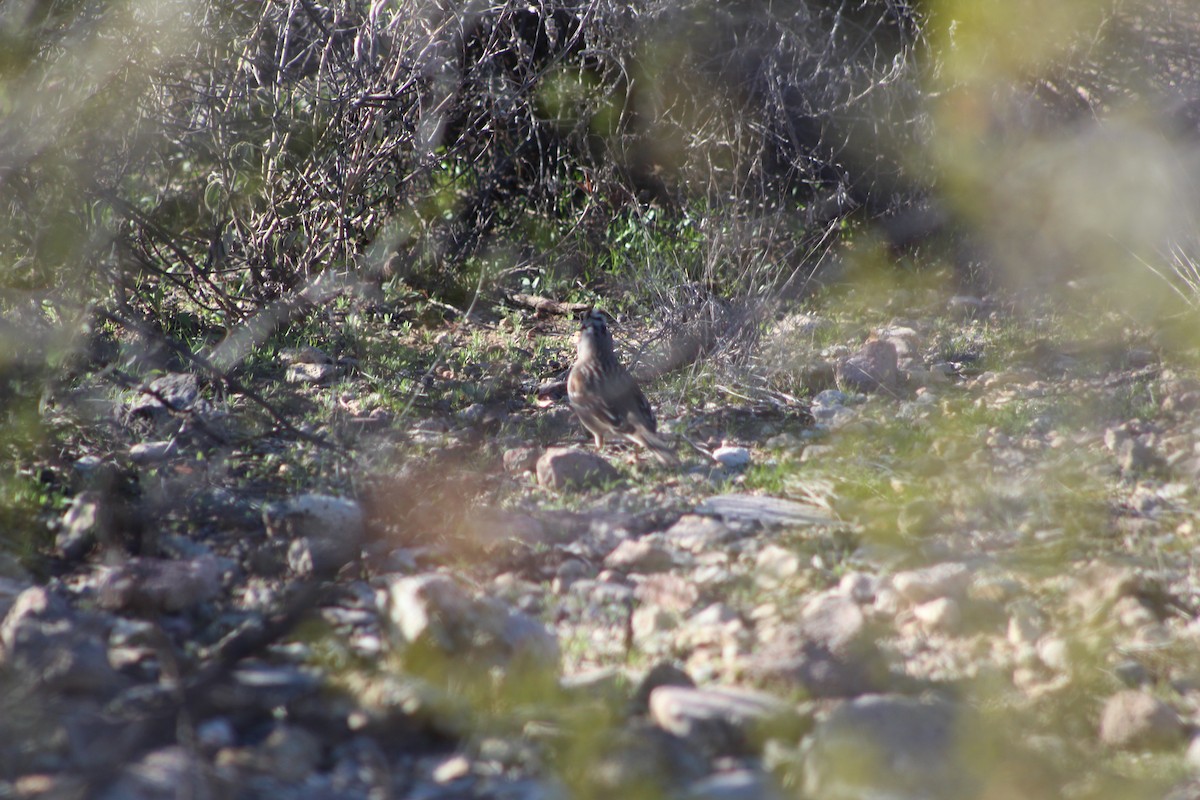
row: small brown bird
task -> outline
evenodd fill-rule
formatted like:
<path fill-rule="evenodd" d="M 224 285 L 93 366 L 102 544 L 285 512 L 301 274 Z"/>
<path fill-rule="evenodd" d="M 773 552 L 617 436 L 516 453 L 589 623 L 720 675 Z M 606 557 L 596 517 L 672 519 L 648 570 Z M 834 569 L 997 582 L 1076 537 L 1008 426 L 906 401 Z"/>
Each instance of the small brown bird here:
<path fill-rule="evenodd" d="M 602 449 L 606 435 L 620 435 L 647 449 L 663 465 L 675 465 L 680 462 L 670 445 L 657 434 L 657 425 L 652 409 L 634 379 L 616 358 L 611 335 L 604 317 L 594 310 L 588 310 L 581 318 L 576 359 L 568 376 L 567 387 L 570 404 L 583 424 L 593 435 L 597 449 Z"/>

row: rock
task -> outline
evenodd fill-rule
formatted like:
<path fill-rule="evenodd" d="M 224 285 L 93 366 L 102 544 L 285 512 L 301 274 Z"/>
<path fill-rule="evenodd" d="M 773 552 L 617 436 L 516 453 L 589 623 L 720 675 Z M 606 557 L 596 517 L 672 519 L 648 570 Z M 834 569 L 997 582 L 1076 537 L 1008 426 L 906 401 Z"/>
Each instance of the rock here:
<path fill-rule="evenodd" d="M 651 652 L 662 652 L 667 642 L 661 641 L 664 634 L 678 627 L 680 620 L 680 612 L 652 605 L 640 605 L 632 611 L 630 619 L 630 633 L 634 644 L 641 650 Z"/>
<path fill-rule="evenodd" d="M 694 581 L 680 575 L 659 573 L 647 576 L 639 581 L 634 591 L 634 596 L 640 603 L 652 605 L 671 611 L 682 613 L 694 610 L 701 594 Z"/>
<path fill-rule="evenodd" d="M 798 554 L 793 551 L 774 544 L 768 544 L 758 554 L 755 562 L 754 579 L 759 585 L 767 589 L 772 589 L 785 585 L 793 580 L 803 570 L 803 564 Z"/>
<path fill-rule="evenodd" d="M 777 638 L 769 642 L 746 666 L 749 673 L 762 680 L 802 689 L 814 698 L 851 697 L 878 690 L 886 675 L 886 665 L 858 604 L 835 592 L 826 592 L 813 598 L 803 607 L 796 627 L 781 631 Z"/>
<path fill-rule="evenodd" d="M 122 769 L 117 780 L 95 796 L 101 800 L 174 800 L 182 795 L 197 800 L 214 800 L 228 796 L 233 787 L 224 786 L 204 759 L 180 746 L 172 746 L 150 752 L 139 761 Z"/>
<path fill-rule="evenodd" d="M 953 599 L 946 597 L 942 597 L 920 604 L 913 608 L 913 615 L 922 625 L 928 631 L 944 633 L 952 633 L 958 629 L 962 621 L 962 614 L 958 603 Z"/>
<path fill-rule="evenodd" d="M 335 536 L 361 541 L 363 536 L 363 510 L 358 502 L 351 499 L 321 494 L 305 494 L 265 506 L 263 512 L 263 520 L 269 535 L 273 536 L 326 538 Z"/>
<path fill-rule="evenodd" d="M 645 721 L 636 720 L 609 733 L 597 731 L 586 758 L 581 760 L 582 776 L 589 795 L 600 797 L 667 797 L 671 787 L 697 780 L 709 772 L 708 765 L 702 754 L 686 740 L 672 735 Z"/>
<path fill-rule="evenodd" d="M 263 510 L 263 520 L 269 536 L 293 538 L 288 551 L 288 564 L 294 572 L 301 575 L 330 575 L 346 564 L 358 558 L 365 540 L 365 516 L 361 505 L 355 500 L 320 494 L 305 494 L 265 506 Z"/>
<path fill-rule="evenodd" d="M 1119 749 L 1145 749 L 1170 747 L 1176 745 L 1183 737 L 1184 727 L 1178 715 L 1173 708 L 1161 700 L 1144 691 L 1134 689 L 1121 691 L 1110 697 L 1106 703 L 1102 714 L 1099 733 L 1102 744 Z"/>
<path fill-rule="evenodd" d="M 744 447 L 727 445 L 723 445 L 712 451 L 712 456 L 713 460 L 730 469 L 738 469 L 743 468 L 749 465 L 751 461 L 751 455 L 750 450 Z"/>
<path fill-rule="evenodd" d="M 197 558 L 177 561 L 150 557 L 133 557 L 118 566 L 107 569 L 99 581 L 98 602 L 101 607 L 111 610 L 131 610 L 141 613 L 176 613 L 216 597 L 221 589 L 221 573 L 219 561 L 213 556 L 203 556 Z"/>
<path fill-rule="evenodd" d="M 199 391 L 197 379 L 194 375 L 181 373 L 168 373 L 150 382 L 131 402 L 129 409 L 131 415 L 165 419 L 173 413 L 191 411 L 199 398 Z"/>
<path fill-rule="evenodd" d="M 123 682 L 109 662 L 106 644 L 107 629 L 100 620 L 74 612 L 63 600 L 42 587 L 36 586 L 25 590 L 16 598 L 0 626 L 0 666 L 30 677 L 48 690 L 104 696 L 117 691 Z"/>
<path fill-rule="evenodd" d="M 664 538 L 687 552 L 706 552 L 735 538 L 735 533 L 731 528 L 719 520 L 712 517 L 696 514 L 685 514 L 665 532 Z"/>
<path fill-rule="evenodd" d="M 111 524 L 109 511 L 104 507 L 105 497 L 98 491 L 89 490 L 82 492 L 75 496 L 62 519 L 60 529 L 56 536 L 56 547 L 67 560 L 74 561 L 84 557 Z"/>
<path fill-rule="evenodd" d="M 1200 772 L 1200 735 L 1194 735 L 1190 742 L 1186 752 L 1185 761 L 1193 773 Z"/>
<path fill-rule="evenodd" d="M 314 696 L 323 688 L 325 679 L 314 670 L 292 666 L 246 663 L 231 672 L 230 680 L 213 689 L 208 696 L 215 709 L 237 715 L 244 715 L 250 711 L 270 715 L 278 709 Z"/>
<path fill-rule="evenodd" d="M 778 498 L 737 494 L 727 494 L 708 497 L 697 506 L 696 512 L 729 520 L 754 522 L 765 525 L 794 526 L 805 526 L 827 524 L 833 521 L 832 516 L 828 510 L 821 507 Z"/>
<path fill-rule="evenodd" d="M 977 795 L 970 765 L 961 759 L 962 741 L 959 735 L 963 711 L 947 702 L 927 701 L 891 695 L 876 695 L 857 699 L 836 707 L 803 744 L 803 789 L 805 797 L 852 798 L 886 797 L 890 800 L 950 800 Z"/>
<path fill-rule="evenodd" d="M 319 385 L 331 382 L 341 372 L 336 365 L 329 363 L 315 363 L 301 362 L 288 365 L 285 372 L 285 382 L 291 384 Z"/>
<path fill-rule="evenodd" d="M 322 747 L 321 742 L 315 734 L 299 726 L 286 724 L 277 724 L 258 748 L 254 765 L 260 770 L 269 774 L 281 781 L 289 783 L 301 781 L 315 771 L 321 757 Z"/>
<path fill-rule="evenodd" d="M 306 346 L 281 348 L 278 354 L 280 362 L 285 365 L 298 364 L 333 364 L 333 359 L 321 349 L 307 344 Z"/>
<path fill-rule="evenodd" d="M 872 340 L 865 343 L 855 354 L 839 361 L 836 366 L 837 385 L 843 390 L 870 393 L 878 391 L 890 392 L 896 388 L 899 381 L 898 360 L 896 348 L 891 342 L 882 340 Z"/>
<path fill-rule="evenodd" d="M 720 772 L 690 784 L 685 790 L 682 796 L 685 800 L 784 800 L 787 796 L 780 790 L 772 776 L 764 772 L 747 769 L 738 769 L 728 772 Z"/>
<path fill-rule="evenodd" d="M 1125 566 L 1095 562 L 1075 571 L 1068 595 L 1069 605 L 1088 619 L 1099 619 L 1109 614 L 1122 598 L 1134 598 L 1152 587 L 1145 586 L 1135 569 Z"/>
<path fill-rule="evenodd" d="M 506 449 L 502 457 L 504 468 L 507 472 L 521 474 L 535 471 L 539 454 L 538 448 L 528 446 L 522 446 Z"/>
<path fill-rule="evenodd" d="M 792 713 L 790 706 L 772 695 L 757 691 L 737 688 L 699 688 L 676 686 L 660 686 L 650 693 L 649 702 L 650 717 L 661 728 L 692 743 L 705 752 L 716 755 L 736 755 L 752 751 L 762 744 L 759 739 L 767 725 Z"/>
<path fill-rule="evenodd" d="M 618 472 L 608 462 L 596 455 L 572 448 L 556 448 L 549 448 L 537 461 L 536 470 L 539 484 L 548 488 L 558 490 L 595 488 L 616 482 L 620 477 Z"/>
<path fill-rule="evenodd" d="M 892 578 L 892 586 L 902 597 L 912 603 L 921 603 L 938 598 L 949 597 L 957 600 L 964 597 L 970 582 L 970 572 L 964 563 L 947 562 L 925 568 L 897 573 Z"/>
<path fill-rule="evenodd" d="M 404 647 L 422 643 L 452 657 L 480 657 L 503 665 L 517 657 L 527 663 L 548 668 L 556 668 L 559 656 L 557 640 L 543 625 L 527 615 L 507 608 L 501 602 L 471 594 L 459 583 L 448 575 L 433 573 L 392 579 L 380 598 L 381 607 L 397 637 L 396 643 Z"/>
<path fill-rule="evenodd" d="M 647 574 L 664 572 L 674 567 L 674 559 L 670 553 L 647 537 L 639 539 L 628 539 L 621 542 L 604 560 L 604 566 L 625 573 Z"/>
<path fill-rule="evenodd" d="M 166 440 L 134 444 L 129 450 L 130 459 L 136 464 L 145 465 L 161 462 L 175 455 L 178 449 L 175 440 Z"/>

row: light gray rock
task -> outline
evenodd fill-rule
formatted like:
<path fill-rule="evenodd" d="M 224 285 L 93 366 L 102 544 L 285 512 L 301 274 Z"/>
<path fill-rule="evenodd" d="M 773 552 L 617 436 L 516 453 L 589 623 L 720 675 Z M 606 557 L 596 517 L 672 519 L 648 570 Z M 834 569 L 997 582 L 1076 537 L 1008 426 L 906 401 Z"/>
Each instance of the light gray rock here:
<path fill-rule="evenodd" d="M 107 695 L 119 689 L 124 682 L 110 664 L 107 651 L 107 627 L 102 619 L 83 615 L 71 609 L 64 600 L 40 586 L 33 586 L 18 595 L 0 626 L 0 665 L 30 677 L 43 687 L 57 692 Z"/>
<path fill-rule="evenodd" d="M 537 460 L 536 469 L 539 484 L 550 489 L 560 490 L 596 488 L 617 481 L 620 477 L 615 468 L 601 457 L 575 448 L 550 448 Z"/>
<path fill-rule="evenodd" d="M 1119 749 L 1142 749 L 1172 747 L 1181 742 L 1184 732 L 1184 727 L 1176 711 L 1165 702 L 1147 692 L 1139 690 L 1124 690 L 1110 697 L 1106 702 L 1102 714 L 1099 733 L 1102 744 Z"/>
<path fill-rule="evenodd" d="M 263 520 L 269 536 L 291 539 L 287 556 L 290 569 L 298 575 L 327 575 L 335 573 L 343 566 L 359 557 L 365 540 L 365 516 L 361 505 L 356 500 L 321 494 L 305 494 L 265 506 L 263 510 Z"/>
<path fill-rule="evenodd" d="M 291 384 L 319 385 L 331 382 L 341 372 L 336 365 L 328 363 L 313 363 L 303 362 L 288 365 L 285 372 L 285 382 Z"/>
<path fill-rule="evenodd" d="M 742 446 L 722 445 L 711 452 L 713 460 L 730 469 L 740 469 L 749 465 L 752 459 L 750 450 Z"/>
<path fill-rule="evenodd" d="M 422 642 L 449 656 L 479 658 L 503 665 L 517 657 L 547 668 L 556 668 L 559 656 L 557 640 L 541 623 L 522 613 L 508 608 L 498 601 L 472 593 L 451 576 L 435 573 L 392 579 L 380 596 L 381 610 L 389 622 L 396 644 L 403 647 Z"/>
<path fill-rule="evenodd" d="M 942 633 L 955 633 L 962 624 L 962 613 L 959 605 L 954 599 L 947 597 L 941 597 L 916 605 L 913 609 L 913 615 L 922 626 L 928 631 Z"/>
<path fill-rule="evenodd" d="M 952 598 L 958 600 L 964 597 L 970 582 L 971 574 L 965 563 L 947 562 L 924 568 L 897 573 L 892 578 L 892 586 L 903 598 L 912 603 L 922 603 L 939 598 Z"/>
<path fill-rule="evenodd" d="M 621 542 L 604 560 L 604 567 L 625 573 L 648 574 L 664 572 L 674 567 L 674 559 L 669 551 L 647 537 L 639 539 L 628 539 Z"/>
<path fill-rule="evenodd" d="M 505 450 L 502 457 L 504 467 L 507 472 L 520 474 L 535 471 L 539 455 L 538 449 L 531 446 L 520 446 Z"/>
<path fill-rule="evenodd" d="M 179 746 L 172 746 L 150 752 L 139 761 L 124 768 L 116 781 L 96 796 L 102 800 L 172 800 L 184 796 L 197 800 L 215 800 L 229 796 L 230 787 L 224 784 L 204 759 Z"/>
<path fill-rule="evenodd" d="M 100 579 L 98 589 L 98 602 L 101 607 L 112 610 L 132 610 L 140 612 L 156 612 L 175 613 L 212 599 L 221 591 L 221 575 L 220 564 L 215 556 L 202 556 L 194 559 L 174 560 L 146 557 L 133 557 L 115 567 L 107 568 Z"/>
<path fill-rule="evenodd" d="M 708 497 L 697 506 L 695 513 L 709 515 L 727 520 L 754 522 L 765 525 L 794 526 L 804 526 L 828 524 L 833 521 L 829 510 L 820 507 L 779 498 L 739 494 L 727 494 Z"/>
<path fill-rule="evenodd" d="M 147 416 L 158 419 L 164 419 L 174 413 L 192 410 L 199 398 L 198 382 L 194 375 L 182 373 L 169 373 L 150 382 L 145 389 L 134 397 L 129 407 L 130 414 L 137 416 Z"/>
<path fill-rule="evenodd" d="M 687 552 L 705 552 L 734 539 L 736 535 L 730 527 L 714 517 L 696 514 L 685 514 L 665 532 L 665 538 Z"/>
<path fill-rule="evenodd" d="M 975 796 L 977 787 L 968 765 L 959 758 L 962 740 L 959 734 L 961 710 L 948 703 L 888 695 L 874 695 L 853 700 L 837 707 L 817 726 L 802 748 L 804 796 L 848 800 L 852 798 L 887 798 L 891 800 L 953 800 Z"/>
<path fill-rule="evenodd" d="M 887 674 L 886 665 L 858 604 L 834 591 L 818 595 L 805 605 L 795 626 L 783 629 L 746 663 L 747 673 L 771 684 L 780 684 L 789 689 L 802 689 L 813 698 L 851 697 L 878 690 L 884 685 Z"/>
<path fill-rule="evenodd" d="M 161 462 L 175 455 L 178 450 L 175 440 L 164 440 L 138 443 L 131 446 L 129 450 L 130 459 L 136 464 L 145 465 Z"/>
<path fill-rule="evenodd" d="M 649 696 L 650 717 L 661 728 L 692 743 L 705 752 L 712 754 L 738 754 L 753 751 L 761 742 L 756 740 L 765 725 L 793 713 L 790 706 L 775 696 L 759 691 L 729 687 L 700 688 L 677 686 L 658 686 Z"/>
<path fill-rule="evenodd" d="M 898 359 L 896 348 L 889 340 L 872 340 L 867 342 L 854 354 L 837 362 L 836 375 L 838 385 L 842 390 L 869 393 L 880 391 L 889 392 L 895 390 L 899 382 Z"/>
<path fill-rule="evenodd" d="M 739 769 L 726 772 L 720 772 L 695 782 L 687 787 L 682 796 L 687 800 L 784 800 L 787 796 L 780 790 L 772 776 L 764 772 L 747 769 Z"/>

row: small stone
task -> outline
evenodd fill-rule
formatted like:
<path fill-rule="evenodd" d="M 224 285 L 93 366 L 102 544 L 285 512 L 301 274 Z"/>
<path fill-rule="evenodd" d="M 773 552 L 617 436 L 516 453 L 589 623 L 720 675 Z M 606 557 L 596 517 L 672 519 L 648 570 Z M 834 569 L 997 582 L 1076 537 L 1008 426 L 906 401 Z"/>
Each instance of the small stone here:
<path fill-rule="evenodd" d="M 506 471 L 512 473 L 521 474 L 535 471 L 539 453 L 538 449 L 534 447 L 524 446 L 506 449 L 503 455 L 503 464 Z"/>
<path fill-rule="evenodd" d="M 120 688 L 121 680 L 109 662 L 105 638 L 107 630 L 98 630 L 100 622 L 74 611 L 63 599 L 40 586 L 32 586 L 21 592 L 14 600 L 0 627 L 0 665 L 16 674 L 28 675 L 48 690 L 66 693 L 78 693 L 103 696 Z"/>
<path fill-rule="evenodd" d="M 321 385 L 330 382 L 339 374 L 340 370 L 336 365 L 328 363 L 305 363 L 294 363 L 287 366 L 285 373 L 285 382 L 291 384 Z"/>
<path fill-rule="evenodd" d="M 646 538 L 623 540 L 604 560 L 605 567 L 627 573 L 649 574 L 667 571 L 674 565 L 674 560 L 669 552 Z"/>
<path fill-rule="evenodd" d="M 361 543 L 364 537 L 364 511 L 356 500 L 315 493 L 296 496 L 279 503 L 270 504 L 264 507 L 263 519 L 268 535 L 295 538 L 309 537 L 323 540 L 333 538 Z"/>
<path fill-rule="evenodd" d="M 662 729 L 691 742 L 707 752 L 717 754 L 743 754 L 753 742 L 756 727 L 790 713 L 788 705 L 775 696 L 758 691 L 736 688 L 695 688 L 676 686 L 660 686 L 650 694 L 649 705 L 651 719 Z"/>
<path fill-rule="evenodd" d="M 785 525 L 802 526 L 827 524 L 833 521 L 832 515 L 826 508 L 785 499 L 754 495 L 727 494 L 708 497 L 697 506 L 696 513 L 719 517 L 729 521 L 753 522 L 764 525 Z"/>
<path fill-rule="evenodd" d="M 164 419 L 175 413 L 191 411 L 199 398 L 199 390 L 196 376 L 184 373 L 168 373 L 150 382 L 145 389 L 136 396 L 130 406 L 130 414 L 137 416 L 146 416 L 158 419 Z"/>
<path fill-rule="evenodd" d="M 130 459 L 136 464 L 145 465 L 161 462 L 175 455 L 177 448 L 174 440 L 166 440 L 134 444 L 129 450 Z"/>
<path fill-rule="evenodd" d="M 308 345 L 300 347 L 284 347 L 279 352 L 279 359 L 284 365 L 297 364 L 333 364 L 333 359 L 323 351 L 315 346 Z"/>
<path fill-rule="evenodd" d="M 379 597 L 379 604 L 402 647 L 422 642 L 450 656 L 473 656 L 501 664 L 517 658 L 548 668 L 557 666 L 559 652 L 556 638 L 541 623 L 522 613 L 508 608 L 498 601 L 473 594 L 451 576 L 437 573 L 393 578 Z"/>
<path fill-rule="evenodd" d="M 205 759 L 181 746 L 171 746 L 149 752 L 138 761 L 121 769 L 118 779 L 95 795 L 99 800 L 156 800 L 178 797 L 182 791 L 195 800 L 213 800 L 228 796 L 233 787 L 223 785 Z"/>
<path fill-rule="evenodd" d="M 655 651 L 660 649 L 658 639 L 665 633 L 678 627 L 680 620 L 680 615 L 676 612 L 653 605 L 641 605 L 634 610 L 631 616 L 630 627 L 633 640 L 641 649 Z"/>
<path fill-rule="evenodd" d="M 739 469 L 748 466 L 751 461 L 751 453 L 749 449 L 739 446 L 723 445 L 712 451 L 712 459 L 730 469 Z"/>
<path fill-rule="evenodd" d="M 1110 697 L 1103 710 L 1100 726 L 1100 740 L 1107 746 L 1122 749 L 1138 749 L 1161 748 L 1175 745 L 1184 735 L 1184 727 L 1177 713 L 1168 704 L 1148 693 L 1140 690 L 1124 690 Z"/>
<path fill-rule="evenodd" d="M 913 609 L 913 615 L 927 630 L 945 633 L 950 633 L 957 630 L 962 620 L 961 610 L 957 602 L 950 598 L 943 597 L 916 605 Z"/>
<path fill-rule="evenodd" d="M 280 724 L 275 726 L 259 748 L 259 759 L 258 766 L 281 781 L 288 783 L 297 782 L 309 776 L 316 768 L 321 755 L 322 747 L 318 737 L 302 727 L 286 724 Z"/>
<path fill-rule="evenodd" d="M 108 568 L 99 582 L 98 602 L 101 607 L 113 610 L 133 610 L 141 612 L 156 612 L 177 613 L 214 598 L 221 591 L 221 566 L 214 556 L 203 556 L 198 558 L 177 561 L 146 557 L 133 557 L 116 567 Z"/>
<path fill-rule="evenodd" d="M 943 597 L 960 599 L 964 596 L 970 581 L 970 573 L 966 565 L 954 562 L 948 562 L 925 568 L 897 573 L 892 577 L 892 586 L 903 597 L 911 603 L 920 603 Z"/>
<path fill-rule="evenodd" d="M 787 796 L 779 788 L 772 777 L 764 772 L 747 769 L 738 769 L 732 771 L 716 773 L 689 785 L 683 795 L 684 800 L 784 800 Z"/>
<path fill-rule="evenodd" d="M 816 726 L 804 749 L 802 789 L 805 797 L 935 799 L 963 797 L 962 787 L 972 786 L 971 762 L 964 762 L 959 734 L 961 710 L 950 703 L 887 695 L 870 695 L 841 704 Z"/>
<path fill-rule="evenodd" d="M 536 470 L 539 484 L 548 488 L 558 490 L 595 488 L 614 483 L 621 477 L 613 466 L 599 456 L 573 448 L 556 448 L 549 448 L 537 461 Z"/>
<path fill-rule="evenodd" d="M 803 568 L 803 563 L 799 555 L 792 551 L 779 546 L 771 544 L 763 548 L 756 559 L 754 576 L 757 583 L 765 588 L 774 588 L 785 584 L 797 576 Z"/>
<path fill-rule="evenodd" d="M 320 494 L 306 494 L 265 506 L 263 512 L 264 522 L 269 536 L 292 538 L 287 555 L 289 567 L 297 575 L 331 575 L 360 556 L 365 537 L 365 514 L 360 504 L 355 500 Z"/>
<path fill-rule="evenodd" d="M 728 525 L 713 517 L 694 514 L 685 514 L 665 532 L 664 539 L 689 552 L 707 552 L 735 538 L 734 532 Z"/>
<path fill-rule="evenodd" d="M 837 362 L 836 373 L 838 386 L 844 390 L 869 393 L 879 391 L 893 391 L 899 383 L 898 358 L 896 348 L 891 342 L 882 340 L 872 340 L 867 342 L 853 355 Z"/>
<path fill-rule="evenodd" d="M 1043 632 L 1044 626 L 1039 613 L 1035 609 L 1017 608 L 1009 619 L 1007 630 L 1007 638 L 1010 643 L 1016 646 L 1030 645 L 1037 641 Z"/>
<path fill-rule="evenodd" d="M 95 544 L 102 535 L 104 530 L 111 525 L 111 511 L 105 507 L 105 498 L 100 492 L 90 490 L 82 492 L 75 496 L 62 519 L 60 529 L 56 537 L 56 546 L 66 559 L 72 561 L 82 558 Z"/>
<path fill-rule="evenodd" d="M 1044 665 L 1053 670 L 1060 672 L 1064 672 L 1068 670 L 1070 663 L 1068 644 L 1061 638 L 1047 636 L 1040 640 L 1036 646 L 1038 657 Z"/>
<path fill-rule="evenodd" d="M 447 784 L 469 775 L 471 771 L 471 764 L 469 759 L 461 754 L 456 754 L 444 760 L 432 769 L 430 777 L 436 784 Z"/>

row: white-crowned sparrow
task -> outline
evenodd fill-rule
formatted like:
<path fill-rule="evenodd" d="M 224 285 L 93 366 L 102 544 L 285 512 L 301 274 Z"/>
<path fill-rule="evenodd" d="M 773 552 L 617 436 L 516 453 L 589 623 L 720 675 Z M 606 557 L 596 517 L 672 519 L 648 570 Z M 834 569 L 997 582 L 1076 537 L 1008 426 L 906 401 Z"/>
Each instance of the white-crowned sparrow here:
<path fill-rule="evenodd" d="M 647 449 L 660 462 L 667 465 L 679 464 L 678 458 L 668 443 L 657 434 L 657 425 L 652 409 L 631 375 L 618 361 L 614 352 L 612 338 L 604 317 L 593 309 L 582 315 L 577 347 L 577 356 L 567 379 L 568 397 L 571 405 L 583 424 L 593 435 L 597 449 L 602 449 L 606 435 L 620 435 Z"/>

